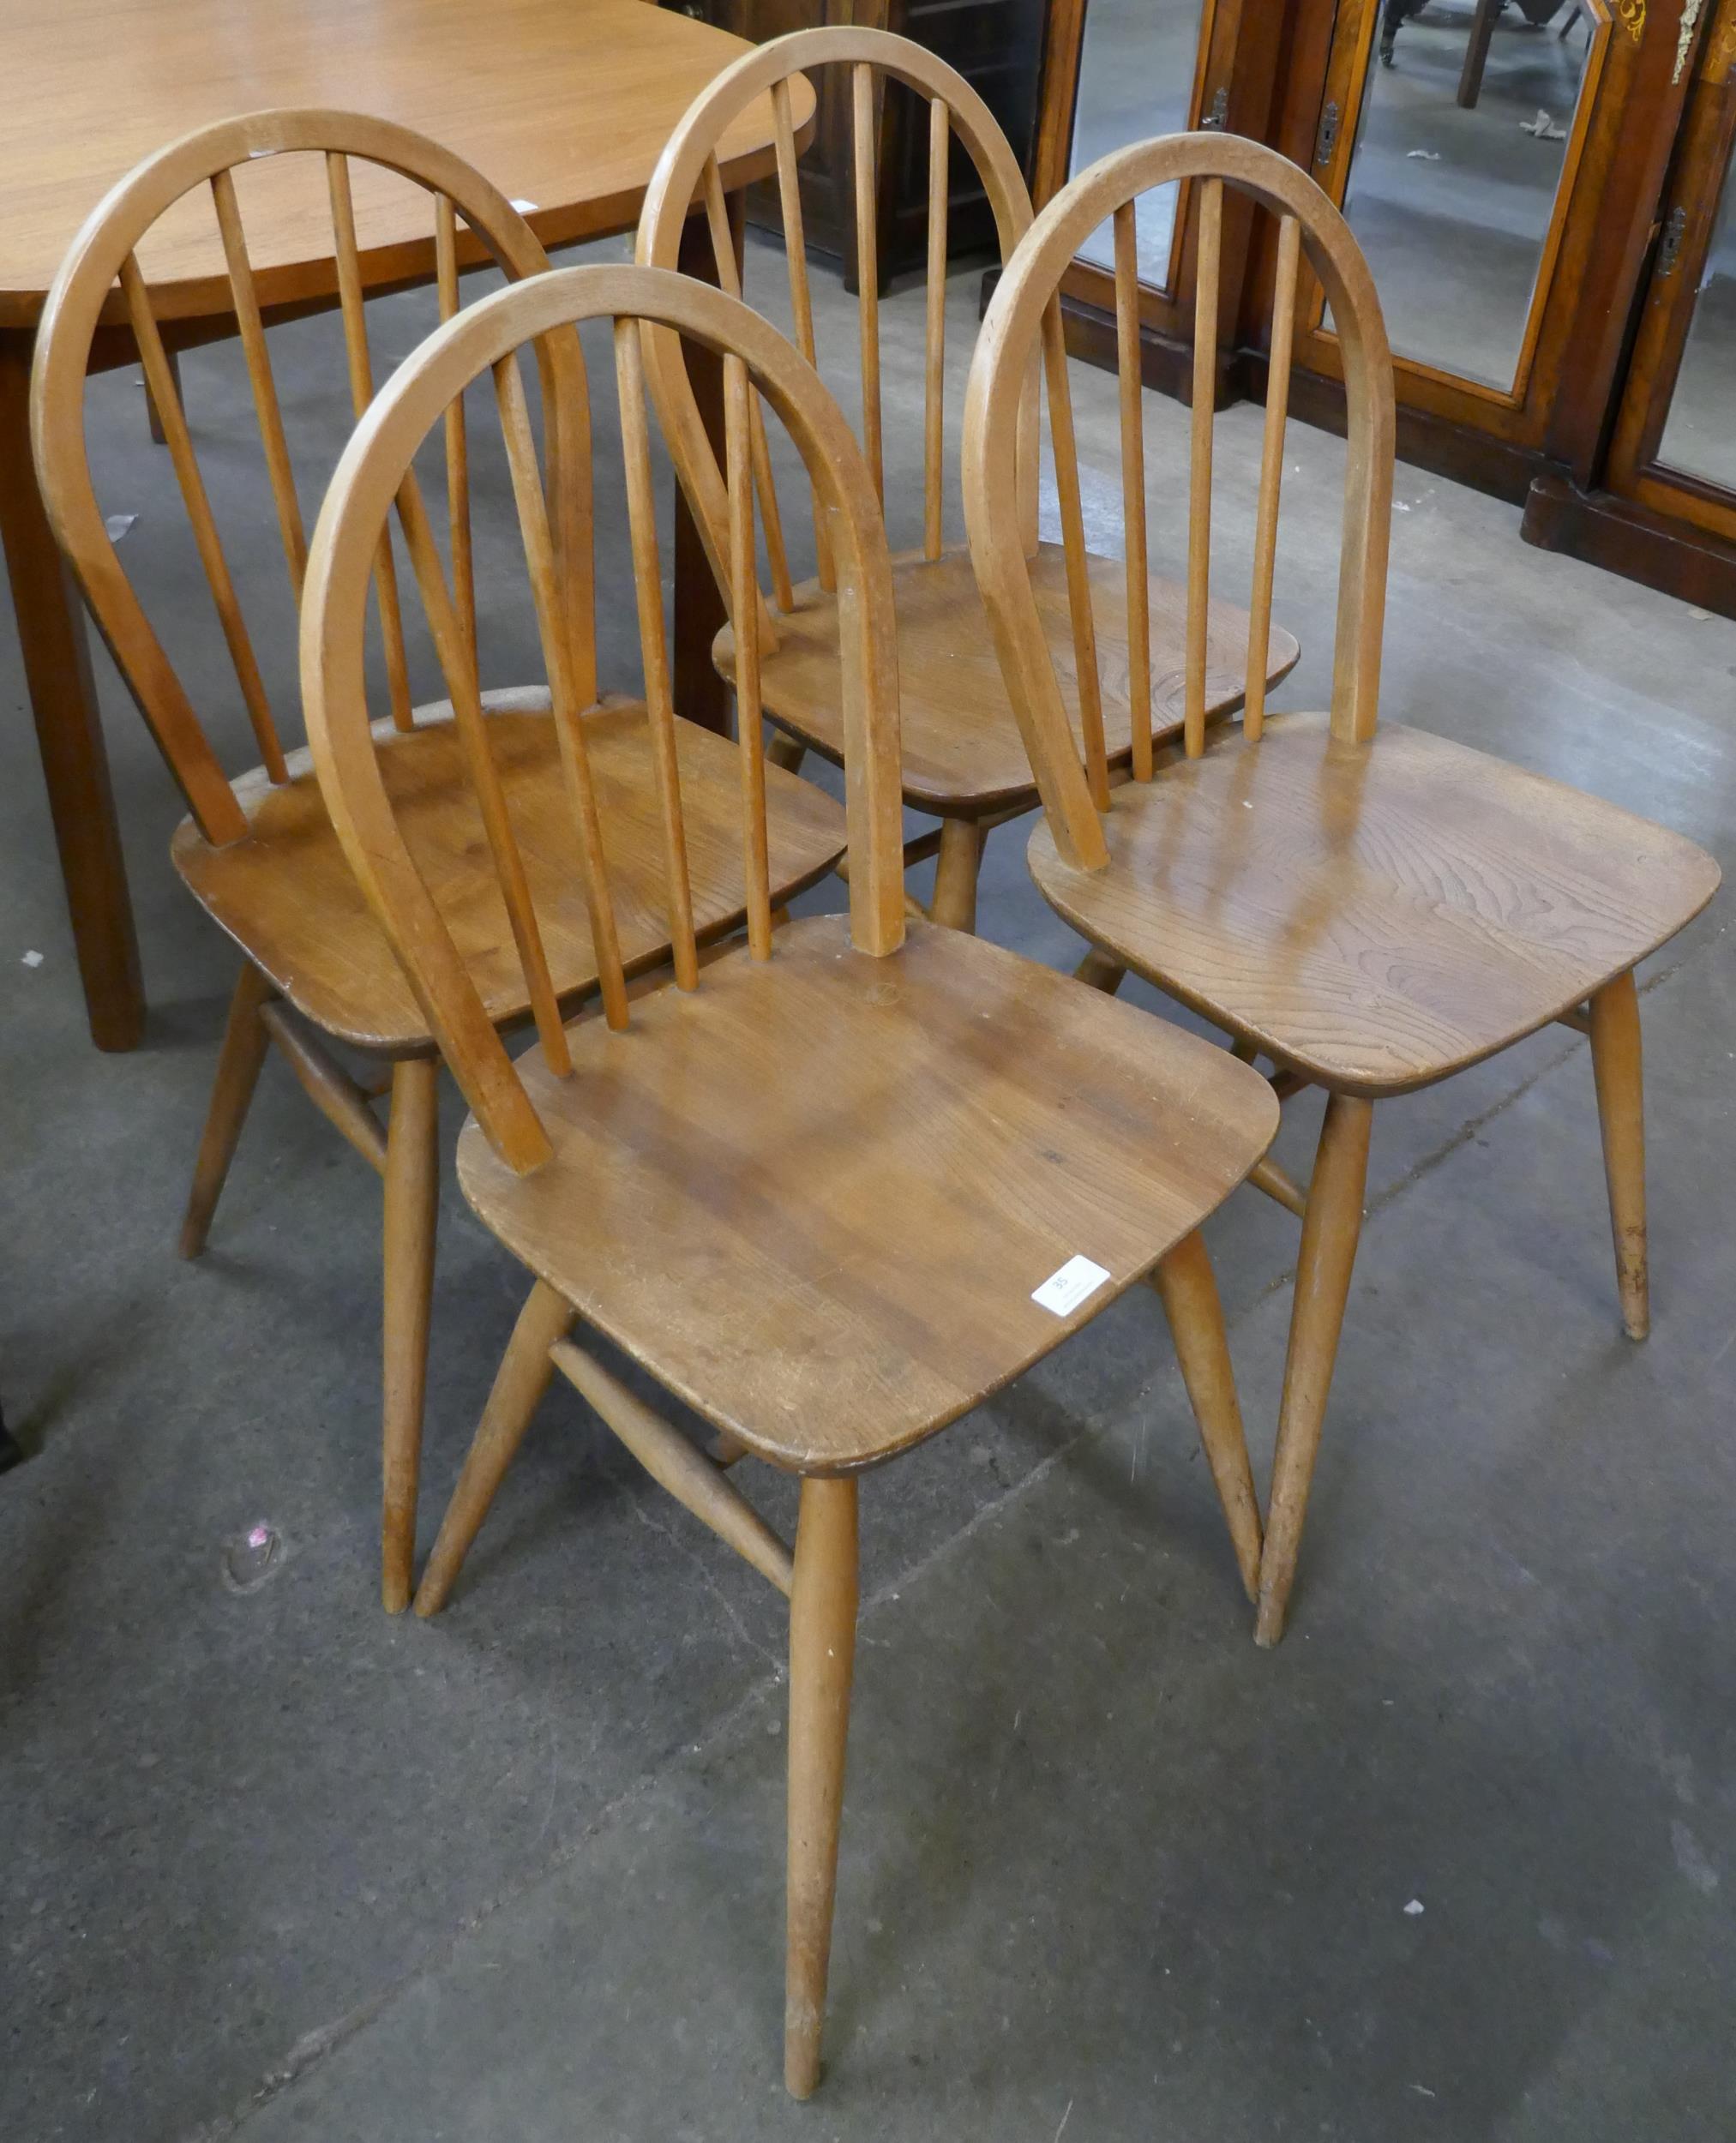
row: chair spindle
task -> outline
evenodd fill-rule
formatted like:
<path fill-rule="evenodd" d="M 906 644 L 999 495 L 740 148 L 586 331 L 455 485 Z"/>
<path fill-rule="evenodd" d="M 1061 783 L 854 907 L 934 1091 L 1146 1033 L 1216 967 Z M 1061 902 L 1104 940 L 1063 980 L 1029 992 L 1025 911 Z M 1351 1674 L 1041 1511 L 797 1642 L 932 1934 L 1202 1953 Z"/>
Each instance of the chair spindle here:
<path fill-rule="evenodd" d="M 347 155 L 328 151 L 326 157 L 341 314 L 354 416 L 359 420 L 373 398 L 373 376 L 367 338 L 363 294 Z M 393 718 L 396 728 L 406 732 L 413 727 L 407 664 L 389 525 L 381 532 L 375 565 L 375 579 Z"/>
<path fill-rule="evenodd" d="M 294 598 L 300 603 L 306 560 L 305 533 L 237 200 L 231 171 L 214 172 L 209 183 L 225 254 L 239 332 Z"/>
<path fill-rule="evenodd" d="M 571 1061 L 557 999 L 527 877 L 491 747 L 479 693 L 475 648 L 448 590 L 418 484 L 410 473 L 397 493 L 398 511 L 414 574 L 451 699 L 456 729 L 479 807 L 545 1060 L 560 1077 L 571 1072 Z"/>
<path fill-rule="evenodd" d="M 1205 687 L 1210 593 L 1213 429 L 1216 383 L 1222 187 L 1222 179 L 1212 176 L 1200 182 L 1193 362 L 1184 720 L 1186 756 L 1198 758 L 1204 749 Z"/>
<path fill-rule="evenodd" d="M 885 501 L 880 396 L 877 237 L 878 188 L 878 143 L 874 69 L 867 63 L 852 66 L 852 120 L 856 255 L 864 452 L 879 498 Z"/>
<path fill-rule="evenodd" d="M 567 613 L 571 591 L 559 569 L 524 391 L 514 357 L 508 355 L 492 371 L 565 778 L 580 840 L 580 861 L 605 1017 L 610 1028 L 619 1030 L 628 1024 L 628 999 L 600 825 L 581 717 L 586 703 L 578 697 L 573 663 L 573 637 Z"/>
<path fill-rule="evenodd" d="M 1137 780 L 1150 781 L 1154 771 L 1148 557 L 1143 426 L 1143 382 L 1135 205 L 1127 201 L 1116 209 L 1113 223 L 1125 543 L 1128 683 L 1132 771 Z"/>
<path fill-rule="evenodd" d="M 948 243 L 947 228 L 950 157 L 949 111 L 938 96 L 930 102 L 924 432 L 924 555 L 933 561 L 941 555 L 943 524 L 945 321 Z"/>
<path fill-rule="evenodd" d="M 449 539 L 453 563 L 454 592 L 459 620 L 474 666 L 477 660 L 477 626 L 466 418 L 462 394 L 449 403 L 443 423 Z M 460 305 L 457 252 L 457 214 L 451 198 L 442 194 L 436 196 L 436 279 L 442 322 L 454 319 Z"/>
<path fill-rule="evenodd" d="M 640 334 L 637 321 L 618 321 L 615 331 L 617 387 L 649 733 L 664 831 L 667 915 L 676 984 L 684 990 L 696 987 L 699 974 L 681 801 L 669 658 L 665 636 Z M 750 641 L 757 663 L 757 633 L 737 626 L 738 661 Z"/>
<path fill-rule="evenodd" d="M 785 78 L 772 86 L 775 144 L 781 213 L 784 227 L 792 315 L 797 347 L 808 363 L 817 369 L 816 348 L 806 256 L 804 228 L 789 83 Z M 818 489 L 809 483 L 818 577 L 822 591 L 833 591 L 835 579 L 827 534 L 826 509 Z"/>
<path fill-rule="evenodd" d="M 1109 789 L 1096 645 L 1063 323 L 1058 297 L 1044 309 L 1042 327 L 1043 362 L 1049 402 L 1051 441 L 1061 527 L 1082 736 L 1087 778 L 1092 799 L 1101 811 L 1109 807 Z"/>
<path fill-rule="evenodd" d="M 769 959 L 772 945 L 770 878 L 765 793 L 764 746 L 759 637 L 755 628 L 756 594 L 754 487 L 750 477 L 752 392 L 744 362 L 734 356 L 724 358 L 726 466 L 730 509 L 731 612 L 736 623 L 737 653 L 736 680 L 738 753 L 742 789 L 744 861 L 749 949 L 754 959 Z"/>
<path fill-rule="evenodd" d="M 775 598 L 778 609 L 787 614 L 793 609 L 794 597 L 768 447 L 758 395 L 749 399 L 749 418 L 754 477 L 764 526 Z M 720 288 L 731 297 L 742 297 L 742 281 L 718 166 L 715 157 L 707 159 L 705 171 L 706 208 Z"/>
<path fill-rule="evenodd" d="M 203 483 L 171 368 L 150 306 L 147 289 L 135 255 L 129 253 L 121 265 L 119 281 L 147 386 L 159 413 L 173 467 L 263 765 L 274 783 L 287 781 L 287 770 L 262 680 Z"/>
<path fill-rule="evenodd" d="M 1281 217 L 1256 535 L 1243 725 L 1246 737 L 1256 741 L 1262 733 L 1264 711 L 1267 646 L 1270 629 L 1301 228 L 1294 215 Z"/>

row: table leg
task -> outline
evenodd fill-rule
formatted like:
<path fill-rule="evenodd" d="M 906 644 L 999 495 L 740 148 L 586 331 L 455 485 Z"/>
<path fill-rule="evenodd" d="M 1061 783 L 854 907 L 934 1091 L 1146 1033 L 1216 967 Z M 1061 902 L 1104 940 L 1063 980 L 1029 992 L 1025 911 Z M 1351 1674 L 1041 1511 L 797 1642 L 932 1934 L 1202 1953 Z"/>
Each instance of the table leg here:
<path fill-rule="evenodd" d="M 677 483 L 675 504 L 673 687 L 676 707 L 684 717 L 724 735 L 730 729 L 730 693 L 712 662 L 712 644 L 727 614 L 687 500 Z M 687 351 L 688 373 L 700 413 L 721 465 L 724 453 L 723 363 L 714 354 L 689 343 Z M 705 217 L 693 214 L 683 226 L 678 264 L 682 273 L 715 285 L 718 279 Z M 739 258 L 742 233 L 741 195 L 728 197 Z"/>
<path fill-rule="evenodd" d="M 103 1050 L 124 1051 L 137 1046 L 146 1011 L 137 945 L 80 599 L 56 544 L 37 485 L 27 432 L 31 338 L 15 333 L 0 335 L 0 532 L 9 576 L 27 687 L 33 714 L 93 1041 Z"/>
<path fill-rule="evenodd" d="M 1478 103 L 1483 75 L 1496 22 L 1504 8 L 1505 0 L 1477 0 L 1457 97 L 1458 105 L 1470 110 Z"/>

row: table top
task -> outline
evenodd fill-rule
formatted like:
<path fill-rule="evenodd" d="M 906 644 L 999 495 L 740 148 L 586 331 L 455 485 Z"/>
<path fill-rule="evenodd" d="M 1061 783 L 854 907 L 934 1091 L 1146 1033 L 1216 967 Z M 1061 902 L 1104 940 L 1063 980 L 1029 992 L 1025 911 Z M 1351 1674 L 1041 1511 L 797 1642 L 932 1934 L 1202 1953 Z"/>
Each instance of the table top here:
<path fill-rule="evenodd" d="M 640 0 L 0 0 L 0 40 L 8 75 L 0 129 L 0 327 L 32 326 L 71 238 L 107 189 L 143 157 L 203 123 L 273 105 L 331 106 L 387 117 L 428 134 L 477 166 L 512 200 L 538 204 L 529 221 L 550 247 L 632 226 L 658 154 L 695 93 L 748 46 L 724 32 Z M 243 166 L 236 179 L 261 301 L 272 305 L 330 290 L 332 231 L 319 159 L 294 157 Z M 161 318 L 228 311 L 230 297 L 209 199 L 189 199 L 158 225 L 139 255 Z M 433 256 L 428 196 L 396 177 L 357 164 L 353 181 L 364 273 L 374 282 L 425 271 Z M 770 99 L 753 106 L 724 137 L 724 183 L 736 186 L 772 168 Z M 792 84 L 797 128 L 812 118 L 812 91 Z"/>

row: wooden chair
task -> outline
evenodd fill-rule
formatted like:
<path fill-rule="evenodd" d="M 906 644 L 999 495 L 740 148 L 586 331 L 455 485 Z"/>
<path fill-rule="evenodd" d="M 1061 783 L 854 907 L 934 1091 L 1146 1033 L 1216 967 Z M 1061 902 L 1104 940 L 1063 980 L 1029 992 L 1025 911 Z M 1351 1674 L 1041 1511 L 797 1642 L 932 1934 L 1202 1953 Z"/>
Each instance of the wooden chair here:
<path fill-rule="evenodd" d="M 875 213 L 880 102 L 890 78 L 929 102 L 922 546 L 894 557 L 905 803 L 942 821 L 906 848 L 907 864 L 937 854 L 933 917 L 957 928 L 973 928 L 982 843 L 989 828 L 1035 808 L 1036 795 L 964 546 L 942 543 L 946 464 L 943 418 L 948 186 L 952 139 L 962 144 L 992 207 L 1005 257 L 1030 226 L 1030 199 L 1012 153 L 985 104 L 963 78 L 916 43 L 880 31 L 843 27 L 806 30 L 772 40 L 723 72 L 688 111 L 660 159 L 641 213 L 636 257 L 648 266 L 676 267 L 682 225 L 695 199 L 707 208 L 721 284 L 739 294 L 740 284 L 718 172 L 717 150 L 739 115 L 771 92 L 791 306 L 797 344 L 812 363 L 815 343 L 788 83 L 795 75 L 836 64 L 850 68 L 863 443 L 877 494 L 884 494 Z M 1094 755 L 1112 771 L 1148 767 L 1154 737 L 1160 747 L 1180 733 L 1182 591 L 1161 575 L 1129 587 L 1120 565 L 1087 549 L 1057 302 L 1044 327 L 1051 430 L 1063 543 L 1038 543 L 1036 367 L 1018 439 L 1018 519 L 1071 718 L 1103 747 Z M 834 575 L 821 528 L 814 530 L 818 577 L 792 589 L 769 460 L 759 443 L 755 460 L 776 612 L 760 604 L 760 688 L 766 711 L 790 741 L 780 756 L 792 765 L 809 747 L 836 763 L 840 758 Z M 670 338 L 649 339 L 650 375 L 673 453 L 718 572 L 724 555 L 723 482 Z M 1209 619 L 1206 700 L 1218 716 L 1240 705 L 1247 662 L 1248 617 L 1224 603 Z M 1296 641 L 1267 622 L 1261 682 L 1282 677 L 1298 659 Z M 1072 648 L 1089 611 L 1096 633 L 1096 658 L 1075 664 Z M 735 676 L 735 640 L 726 627 L 713 651 L 723 675 Z M 1150 649 L 1148 664 L 1128 674 L 1129 603 L 1134 645 Z"/>
<path fill-rule="evenodd" d="M 791 1599 L 786 2082 L 801 2097 L 817 2082 L 856 1606 L 857 1475 L 963 1415 L 1147 1275 L 1162 1298 L 1246 1582 L 1257 1570 L 1258 1528 L 1217 1303 L 1198 1226 L 1263 1153 L 1278 1113 L 1264 1081 L 1208 1044 L 973 936 L 904 919 L 892 582 L 872 481 L 838 409 L 793 345 L 731 296 L 660 271 L 591 266 L 553 273 L 490 297 L 434 334 L 388 383 L 339 465 L 311 548 L 303 628 L 303 688 L 314 757 L 339 837 L 475 1113 L 459 1141 L 459 1180 L 484 1222 L 537 1275 L 416 1601 L 437 1609 L 555 1366 L 667 1489 Z M 529 577 L 535 591 L 575 820 L 571 848 L 603 947 L 621 897 L 608 801 L 599 795 L 564 647 L 585 630 L 571 615 L 526 444 L 514 353 L 528 339 L 591 319 L 613 319 L 646 672 L 665 675 L 640 326 L 680 333 L 724 357 L 730 603 L 744 619 L 755 601 L 751 396 L 761 397 L 792 439 L 818 495 L 832 564 L 850 860 L 849 914 L 796 921 L 772 939 L 764 828 L 761 705 L 751 651 L 739 671 L 741 819 L 750 890 L 748 941 L 699 973 L 677 870 L 669 909 L 678 984 L 629 1011 L 618 963 L 604 952 L 604 1021 L 588 1020 L 511 1062 L 453 939 L 440 891 L 417 866 L 370 739 L 363 649 L 369 566 L 418 448 L 466 385 L 491 370 L 505 403 Z M 716 1427 L 711 1458 L 568 1334 L 579 1319 Z M 801 1476 L 794 1554 L 742 1498 L 724 1469 L 746 1453 Z M 436 638 L 461 696 L 465 653 L 435 549 L 419 541 L 415 562 Z M 535 953 L 542 888 L 506 888 L 523 945 Z M 670 853 L 680 855 L 687 797 L 671 781 L 660 799 Z M 669 757 L 668 696 L 654 691 L 651 712 Z M 1054 1283 L 1091 1260 L 1076 1296 Z"/>
<path fill-rule="evenodd" d="M 1270 1058 L 1280 1096 L 1312 1084 L 1326 1091 L 1325 1125 L 1307 1187 L 1262 1162 L 1252 1180 L 1301 1218 L 1302 1234 L 1260 1588 L 1258 1637 L 1270 1644 L 1282 1634 L 1361 1221 L 1373 1103 L 1437 1081 L 1558 1020 L 1590 1035 L 1624 1318 L 1635 1339 L 1648 1325 L 1639 1023 L 1633 969 L 1707 903 L 1720 873 L 1702 849 L 1626 811 L 1422 730 L 1376 723 L 1393 459 L 1393 380 L 1385 328 L 1367 267 L 1344 220 L 1309 177 L 1268 148 L 1213 133 L 1153 141 L 1105 157 L 1049 203 L 1006 273 L 987 315 L 967 397 L 965 503 L 977 573 L 1042 787 L 1046 817 L 1029 844 L 1031 872 L 1048 900 L 1094 946 L 1099 981 L 1112 989 L 1129 967 L 1231 1033 L 1238 1054 Z M 1066 721 L 1024 555 L 1005 536 L 1016 501 L 1009 463 L 1024 369 L 1056 285 L 1083 236 L 1111 214 L 1124 234 L 1144 189 L 1181 177 L 1197 181 L 1202 262 L 1212 265 L 1224 185 L 1247 192 L 1279 218 L 1277 286 L 1257 525 L 1253 617 L 1270 604 L 1299 254 L 1325 286 L 1343 355 L 1349 441 L 1331 711 L 1266 716 L 1252 675 L 1242 727 L 1209 736 L 1197 699 L 1189 710 L 1185 758 L 1154 779 L 1120 789 L 1100 817 Z M 1212 416 L 1198 398 L 1192 411 L 1190 670 L 1198 673 L 1210 568 Z M 1210 378 L 1216 296 L 1203 270 L 1195 361 Z M 1137 345 L 1123 332 L 1120 377 L 1137 377 Z M 1128 450 L 1128 497 L 1138 499 L 1138 439 Z M 1128 520 L 1130 557 L 1139 550 L 1136 506 Z"/>
<path fill-rule="evenodd" d="M 38 345 L 32 407 L 37 463 L 51 516 L 94 615 L 191 808 L 171 848 L 182 878 L 243 954 L 180 1240 L 184 1257 L 201 1251 L 268 1041 L 276 1044 L 315 1103 L 385 1180 L 383 1601 L 394 1612 L 410 1599 L 437 1191 L 436 1053 L 429 1029 L 341 855 L 304 751 L 285 751 L 138 261 L 141 246 L 195 243 L 200 194 L 215 210 L 293 597 L 299 601 L 306 562 L 303 522 L 263 328 L 274 290 L 313 298 L 327 235 L 309 222 L 308 268 L 254 270 L 234 169 L 293 152 L 324 157 L 352 408 L 359 417 L 372 395 L 351 165 L 378 166 L 429 191 L 442 316 L 456 311 L 460 262 L 490 257 L 513 277 L 546 272 L 547 256 L 520 215 L 483 177 L 430 141 L 384 121 L 323 110 L 260 112 L 201 129 L 143 163 L 109 194 L 80 233 L 51 295 Z M 495 874 L 564 887 L 559 758 L 545 687 L 490 690 L 481 700 L 501 777 L 477 790 L 469 776 L 481 741 L 472 708 L 413 705 L 391 543 L 382 536 L 374 568 L 392 712 L 376 736 L 383 776 L 414 821 L 418 850 L 438 880 L 490 1017 L 508 1025 L 533 1013 L 541 1029 L 558 1037 L 562 1013 L 596 991 L 598 963 L 582 903 L 556 900 L 538 962 L 521 965 Z M 129 328 L 135 337 L 262 765 L 231 783 L 107 535 L 87 459 L 83 400 L 92 340 Z M 586 714 L 598 781 L 619 807 L 618 866 L 634 887 L 622 915 L 619 957 L 634 973 L 668 958 L 649 730 L 642 702 L 616 699 Z M 734 753 L 724 741 L 682 723 L 678 746 L 690 815 L 695 930 L 706 939 L 740 925 L 747 897 L 732 827 L 720 841 L 718 811 L 733 813 Z M 591 564 L 584 378 L 575 341 L 567 336 L 538 352 L 551 446 L 550 477 L 568 568 L 588 586 Z M 774 778 L 770 864 L 778 897 L 828 872 L 844 843 L 843 813 L 810 783 Z M 448 416 L 443 449 L 460 617 L 473 645 L 476 618 L 467 435 L 462 408 Z M 383 1065 L 381 1079 L 357 1082 L 321 1039 L 351 1045 Z M 370 1104 L 389 1084 L 390 1120 L 383 1130 Z M 574 657 L 588 677 L 594 657 L 582 647 Z"/>

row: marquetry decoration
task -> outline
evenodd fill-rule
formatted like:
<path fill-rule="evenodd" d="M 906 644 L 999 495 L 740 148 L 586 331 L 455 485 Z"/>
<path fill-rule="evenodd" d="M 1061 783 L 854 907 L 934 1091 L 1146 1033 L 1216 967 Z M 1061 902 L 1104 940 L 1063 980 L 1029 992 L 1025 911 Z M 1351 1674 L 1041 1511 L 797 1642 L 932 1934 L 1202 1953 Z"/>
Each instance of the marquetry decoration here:
<path fill-rule="evenodd" d="M 1679 84 L 1687 66 L 1688 56 L 1702 8 L 1702 0 L 1684 0 L 1679 27 L 1677 48 L 1672 78 L 1672 87 Z"/>

